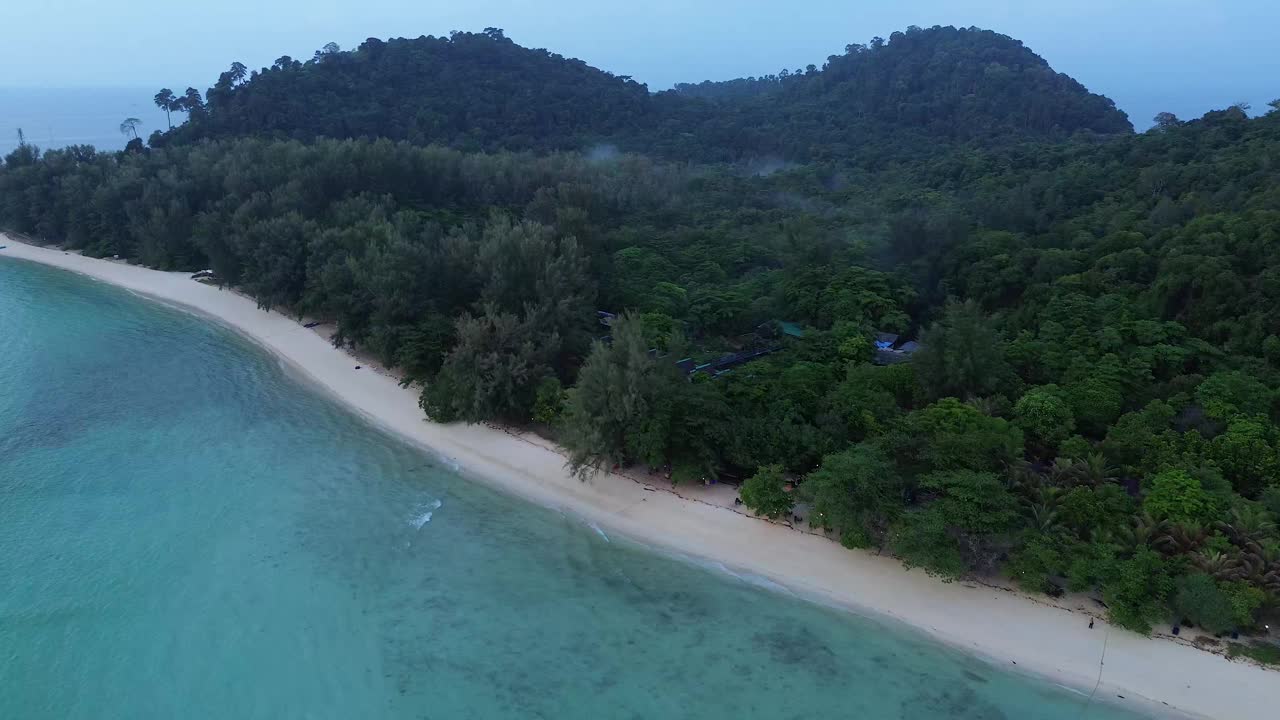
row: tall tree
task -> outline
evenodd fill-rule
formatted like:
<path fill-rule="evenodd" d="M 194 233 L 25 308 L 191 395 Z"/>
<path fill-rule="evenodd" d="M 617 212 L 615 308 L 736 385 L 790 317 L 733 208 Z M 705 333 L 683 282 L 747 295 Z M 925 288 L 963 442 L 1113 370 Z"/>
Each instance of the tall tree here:
<path fill-rule="evenodd" d="M 247 76 L 247 67 L 242 63 L 236 61 L 230 66 L 229 75 L 231 81 L 234 86 L 244 81 Z"/>
<path fill-rule="evenodd" d="M 188 113 L 188 117 L 193 120 L 203 116 L 205 113 L 205 104 L 201 94 L 195 87 L 188 87 L 180 101 L 181 104 L 180 109 Z"/>
<path fill-rule="evenodd" d="M 141 123 L 140 119 L 131 117 L 126 119 L 120 123 L 119 129 L 122 134 L 133 139 L 139 139 L 138 128 Z"/>
<path fill-rule="evenodd" d="M 982 396 L 993 394 L 1008 386 L 1013 376 L 1012 370 L 1005 357 L 1002 341 L 994 325 L 982 312 L 975 301 L 948 303 L 941 320 L 933 324 L 922 334 L 921 343 L 923 347 L 916 355 L 916 364 L 921 383 L 932 398 Z"/>
<path fill-rule="evenodd" d="M 464 314 L 456 323 L 457 343 L 447 356 L 437 377 L 428 383 L 421 404 L 432 418 L 441 421 L 461 420 L 472 423 L 495 419 L 511 422 L 525 422 L 530 418 L 536 385 L 551 373 L 548 363 L 560 346 L 558 335 L 539 335 L 528 320 L 499 310 L 491 304 L 486 304 L 479 315 Z"/>
<path fill-rule="evenodd" d="M 606 465 L 638 459 L 661 463 L 666 449 L 673 399 L 684 381 L 670 360 L 656 358 L 650 351 L 644 336 L 643 322 L 639 316 L 628 314 L 614 320 L 610 341 L 597 341 L 579 373 L 577 386 L 569 391 L 564 416 L 564 442 L 570 453 L 570 468 L 584 480 L 595 470 Z"/>
<path fill-rule="evenodd" d="M 169 130 L 173 127 L 170 114 L 174 109 L 180 109 L 181 105 L 177 105 L 178 99 L 170 88 L 163 88 L 154 96 L 154 102 L 156 106 L 165 111 Z"/>

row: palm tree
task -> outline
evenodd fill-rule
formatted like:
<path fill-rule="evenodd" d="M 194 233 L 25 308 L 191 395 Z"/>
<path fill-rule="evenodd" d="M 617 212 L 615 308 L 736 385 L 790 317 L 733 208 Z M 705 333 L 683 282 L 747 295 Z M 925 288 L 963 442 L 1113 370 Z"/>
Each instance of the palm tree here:
<path fill-rule="evenodd" d="M 1179 524 L 1162 527 L 1150 544 L 1167 557 L 1189 554 L 1199 549 L 1208 538 L 1208 533 L 1202 526 L 1193 523 L 1185 524 Z"/>
<path fill-rule="evenodd" d="M 1268 517 L 1268 513 L 1260 508 L 1250 505 L 1239 505 L 1231 509 L 1229 520 L 1216 522 L 1214 526 L 1234 544 L 1242 549 L 1257 553 L 1261 551 L 1267 540 L 1273 536 L 1276 529 L 1275 523 Z"/>
<path fill-rule="evenodd" d="M 1245 552 L 1240 555 L 1241 578 L 1249 583 L 1259 587 L 1264 586 L 1269 569 L 1269 558 L 1262 553 Z"/>
<path fill-rule="evenodd" d="M 1084 460 L 1077 464 L 1080 477 L 1091 485 L 1096 486 L 1115 481 L 1117 477 L 1117 469 L 1107 463 L 1105 456 L 1099 451 L 1088 455 Z"/>
<path fill-rule="evenodd" d="M 1006 483 L 1009 488 L 1027 497 L 1036 497 L 1044 483 L 1044 479 L 1027 460 L 1016 460 L 1009 468 L 1006 477 Z"/>
<path fill-rule="evenodd" d="M 1029 506 L 1028 517 L 1031 527 L 1043 534 L 1048 534 L 1057 530 L 1061 525 L 1056 507 L 1048 503 L 1041 503 Z"/>
<path fill-rule="evenodd" d="M 139 139 L 139 136 L 137 128 L 141 125 L 141 121 L 136 118 L 126 118 L 120 125 L 120 132 L 126 136 L 132 135 L 133 139 Z"/>
<path fill-rule="evenodd" d="M 965 402 L 989 417 L 999 417 L 1001 410 L 1001 403 L 994 398 L 988 397 L 971 397 Z"/>
<path fill-rule="evenodd" d="M 1272 547 L 1268 564 L 1266 570 L 1261 579 L 1261 585 L 1262 589 L 1276 598 L 1280 599 L 1280 556 L 1280 552 L 1276 552 Z"/>
<path fill-rule="evenodd" d="M 1081 476 L 1081 463 L 1068 458 L 1059 457 L 1055 459 L 1053 465 L 1049 468 L 1048 473 L 1052 482 L 1056 485 L 1063 486 L 1071 486 L 1077 483 Z"/>
<path fill-rule="evenodd" d="M 1166 523 L 1155 521 L 1146 511 L 1140 515 L 1134 517 L 1130 526 L 1117 528 L 1113 531 L 1108 530 L 1099 538 L 1106 542 L 1111 542 L 1118 545 L 1127 552 L 1135 552 L 1144 547 L 1148 547 L 1162 531 Z"/>
<path fill-rule="evenodd" d="M 1248 575 L 1248 570 L 1239 558 L 1229 556 L 1223 553 L 1215 551 L 1200 551 L 1192 556 L 1192 564 L 1203 572 L 1220 581 L 1233 581 L 1242 579 Z"/>

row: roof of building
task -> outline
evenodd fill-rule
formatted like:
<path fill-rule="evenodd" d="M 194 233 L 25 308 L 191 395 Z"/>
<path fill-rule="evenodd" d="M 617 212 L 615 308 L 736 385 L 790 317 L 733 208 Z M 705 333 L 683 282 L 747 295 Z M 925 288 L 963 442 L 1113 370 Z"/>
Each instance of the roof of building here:
<path fill-rule="evenodd" d="M 888 347 L 896 344 L 899 338 L 899 335 L 892 333 L 878 332 L 875 336 L 875 340 L 877 344 L 882 343 L 888 343 Z"/>

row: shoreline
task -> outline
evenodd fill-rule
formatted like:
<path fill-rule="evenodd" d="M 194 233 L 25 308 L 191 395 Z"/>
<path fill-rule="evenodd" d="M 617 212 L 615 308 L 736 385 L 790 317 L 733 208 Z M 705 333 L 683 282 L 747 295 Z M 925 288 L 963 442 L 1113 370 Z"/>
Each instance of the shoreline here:
<path fill-rule="evenodd" d="M 483 425 L 440 425 L 427 421 L 417 404 L 417 391 L 401 387 L 393 375 L 332 346 L 323 335 L 278 312 L 258 310 L 252 298 L 192 281 L 187 273 L 169 273 L 27 244 L 0 233 L 1 254 L 75 272 L 193 312 L 228 327 L 271 353 L 297 374 L 372 424 L 446 459 L 466 475 L 543 506 L 554 508 L 653 548 L 774 583 L 799 596 L 868 617 L 902 623 L 956 649 L 979 656 L 1001 669 L 1034 675 L 1087 696 L 1097 685 L 1096 701 L 1142 712 L 1237 720 L 1267 717 L 1280 705 L 1280 674 L 1249 663 L 1232 661 L 1182 643 L 1143 637 L 1099 623 L 1089 631 L 1084 615 L 1001 588 L 963 581 L 943 583 L 918 570 L 906 571 L 895 558 L 846 549 L 822 535 L 767 522 L 706 501 L 688 498 L 636 477 L 599 473 L 585 484 L 570 476 L 554 446 L 538 437 Z"/>

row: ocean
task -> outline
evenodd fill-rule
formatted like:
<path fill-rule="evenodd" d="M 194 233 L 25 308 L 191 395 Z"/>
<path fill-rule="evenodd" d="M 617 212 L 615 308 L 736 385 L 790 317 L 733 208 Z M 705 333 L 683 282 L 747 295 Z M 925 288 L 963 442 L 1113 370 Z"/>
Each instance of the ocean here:
<path fill-rule="evenodd" d="M 694 562 L 668 556 L 470 481 L 441 461 L 367 424 L 294 376 L 263 350 L 216 324 L 69 273 L 4 258 L 0 255 L 0 585 L 0 717 L 13 720 L 223 718 L 592 718 L 804 718 L 1018 720 L 1135 720 L 1139 715 L 1086 700 L 1082 694 L 996 668 L 907 629 L 801 600 Z"/>
<path fill-rule="evenodd" d="M 153 131 L 167 129 L 165 114 L 155 106 L 152 99 L 159 88 L 126 87 L 112 88 L 22 88 L 0 87 L 0 157 L 18 146 L 18 130 L 22 129 L 27 142 L 44 149 L 54 149 L 72 145 L 93 145 L 100 150 L 122 150 L 129 139 L 119 131 L 121 122 L 130 117 L 140 119 L 139 134 L 144 141 Z M 176 114 L 173 119 L 175 124 L 186 118 Z"/>

